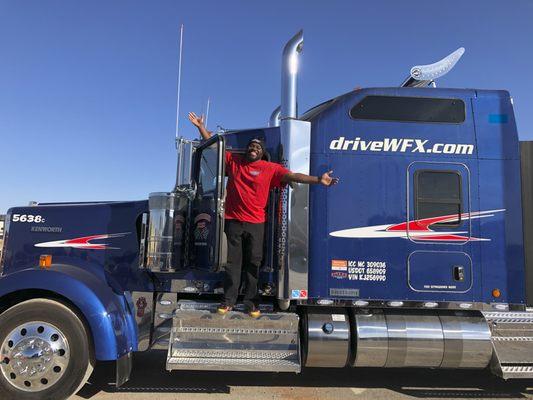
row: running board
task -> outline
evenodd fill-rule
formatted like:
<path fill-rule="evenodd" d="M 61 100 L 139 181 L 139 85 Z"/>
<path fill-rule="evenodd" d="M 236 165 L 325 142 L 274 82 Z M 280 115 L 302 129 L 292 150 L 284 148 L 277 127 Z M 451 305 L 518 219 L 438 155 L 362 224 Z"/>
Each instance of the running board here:
<path fill-rule="evenodd" d="M 484 315 L 491 329 L 492 334 L 491 337 L 493 348 L 493 355 L 491 363 L 491 368 L 493 373 L 505 379 L 528 379 L 533 378 L 533 312 L 483 312 Z"/>
<path fill-rule="evenodd" d="M 167 370 L 214 370 L 237 371 L 300 372 L 301 368 L 298 327 L 299 319 L 297 314 L 289 313 L 264 313 L 255 320 L 243 312 L 233 311 L 221 316 L 216 313 L 217 303 L 210 303 L 187 301 L 180 301 L 174 313 L 167 359 Z"/>

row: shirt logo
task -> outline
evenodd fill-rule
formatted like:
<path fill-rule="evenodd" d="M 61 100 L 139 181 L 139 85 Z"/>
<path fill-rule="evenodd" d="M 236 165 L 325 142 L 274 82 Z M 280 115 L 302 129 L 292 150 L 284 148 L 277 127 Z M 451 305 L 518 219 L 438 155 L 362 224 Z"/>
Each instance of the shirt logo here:
<path fill-rule="evenodd" d="M 254 176 L 258 176 L 261 172 L 262 171 L 256 170 L 252 170 L 251 169 L 250 174 Z"/>

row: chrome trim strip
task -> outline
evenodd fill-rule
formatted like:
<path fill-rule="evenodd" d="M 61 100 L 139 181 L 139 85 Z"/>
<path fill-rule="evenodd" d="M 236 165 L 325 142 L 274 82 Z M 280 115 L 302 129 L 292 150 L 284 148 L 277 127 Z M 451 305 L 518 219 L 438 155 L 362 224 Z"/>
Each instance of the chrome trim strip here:
<path fill-rule="evenodd" d="M 142 216 L 141 230 L 140 234 L 139 255 L 139 268 L 146 268 L 146 253 L 147 243 L 148 221 L 148 213 L 143 213 Z"/>
<path fill-rule="evenodd" d="M 281 219 L 278 252 L 279 261 L 278 292 L 278 299 L 306 299 L 308 294 L 308 270 L 309 204 L 309 185 L 296 183 L 291 186 L 285 186 L 281 191 Z M 304 121 L 286 119 L 281 121 L 282 160 L 284 165 L 293 172 L 309 174 L 310 164 L 310 143 L 311 123 Z"/>
<path fill-rule="evenodd" d="M 403 309 L 427 309 L 466 310 L 460 305 L 469 305 L 468 310 L 497 311 L 503 311 L 499 308 L 503 306 L 510 311 L 526 311 L 526 304 L 490 303 L 460 301 L 432 301 L 424 300 L 418 301 L 396 300 L 386 300 L 378 299 L 374 300 L 361 298 L 363 299 L 328 299 L 327 304 L 319 304 L 326 299 L 311 299 L 298 301 L 298 305 L 304 306 L 323 307 L 351 307 L 359 309 L 373 309 L 377 308 L 384 309 L 394 309 L 398 310 Z M 403 306 L 399 307 L 397 306 L 393 307 L 388 304 L 398 302 L 403 302 Z M 431 303 L 432 307 L 425 306 L 426 303 Z"/>

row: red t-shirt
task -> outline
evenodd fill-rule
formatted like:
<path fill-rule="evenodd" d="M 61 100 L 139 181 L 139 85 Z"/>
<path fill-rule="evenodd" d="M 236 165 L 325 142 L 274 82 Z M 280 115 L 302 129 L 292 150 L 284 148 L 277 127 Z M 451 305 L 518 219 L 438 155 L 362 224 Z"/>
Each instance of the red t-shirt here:
<path fill-rule="evenodd" d="M 265 222 L 265 209 L 268 199 L 269 191 L 275 187 L 280 187 L 282 178 L 291 171 L 278 164 L 262 160 L 251 162 L 247 161 L 243 155 L 233 155 L 229 152 L 226 152 L 226 173 L 228 177 L 226 200 L 225 219 L 235 219 L 243 222 L 256 223 L 261 223 Z"/>

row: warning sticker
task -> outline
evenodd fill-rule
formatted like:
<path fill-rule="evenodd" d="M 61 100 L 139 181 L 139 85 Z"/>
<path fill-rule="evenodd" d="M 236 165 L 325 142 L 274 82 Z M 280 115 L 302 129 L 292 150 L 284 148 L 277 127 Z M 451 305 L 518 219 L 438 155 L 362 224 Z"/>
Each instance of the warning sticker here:
<path fill-rule="evenodd" d="M 335 322 L 345 322 L 346 319 L 344 314 L 332 314 L 332 320 Z"/>
<path fill-rule="evenodd" d="M 347 271 L 348 267 L 348 261 L 346 260 L 340 260 L 332 259 L 331 262 L 331 269 L 334 271 Z"/>

